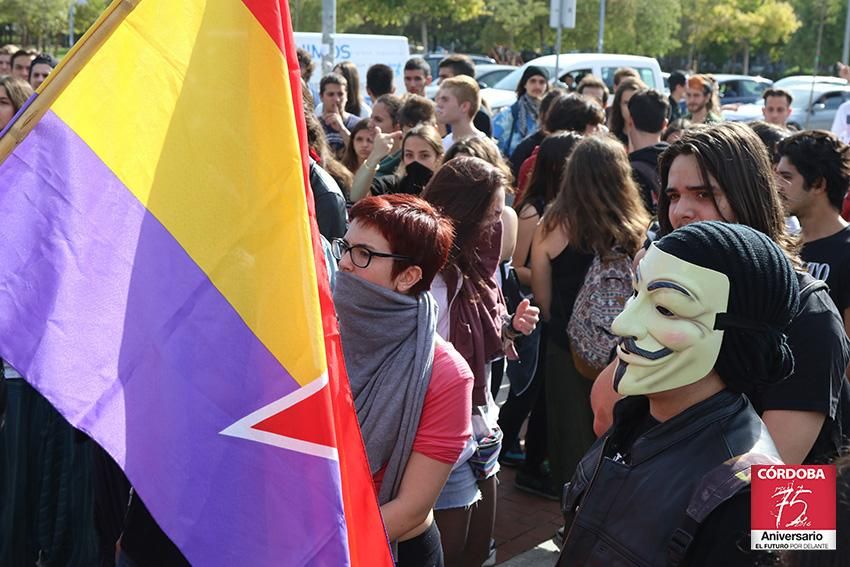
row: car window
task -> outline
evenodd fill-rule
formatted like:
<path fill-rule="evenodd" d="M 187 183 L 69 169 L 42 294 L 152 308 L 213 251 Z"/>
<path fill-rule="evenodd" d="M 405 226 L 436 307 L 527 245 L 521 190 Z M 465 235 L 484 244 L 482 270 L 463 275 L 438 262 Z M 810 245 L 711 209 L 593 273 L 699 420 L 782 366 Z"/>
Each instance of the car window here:
<path fill-rule="evenodd" d="M 644 67 L 632 67 L 637 70 L 642 81 L 650 88 L 658 89 L 659 87 L 655 81 L 655 76 L 653 69 Z M 609 88 L 613 90 L 614 74 L 621 66 L 614 67 L 602 67 L 602 79 Z"/>
<path fill-rule="evenodd" d="M 750 97 L 752 96 L 761 97 L 762 93 L 768 88 L 768 84 L 756 81 L 749 81 L 743 80 L 738 82 L 739 88 L 739 96 L 746 96 Z"/>
<path fill-rule="evenodd" d="M 838 108 L 846 99 L 846 93 L 839 93 L 829 93 L 821 97 L 817 102 L 825 105 L 825 110 L 833 110 Z"/>
<path fill-rule="evenodd" d="M 735 80 L 728 80 L 730 81 L 725 81 L 719 84 L 718 87 L 719 94 L 721 98 L 744 96 L 740 93 L 739 81 Z"/>

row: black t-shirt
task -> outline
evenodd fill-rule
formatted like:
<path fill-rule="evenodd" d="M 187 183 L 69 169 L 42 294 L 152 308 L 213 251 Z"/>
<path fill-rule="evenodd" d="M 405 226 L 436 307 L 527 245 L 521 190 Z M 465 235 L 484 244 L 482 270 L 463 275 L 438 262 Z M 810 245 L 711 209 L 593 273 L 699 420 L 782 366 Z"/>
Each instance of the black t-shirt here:
<path fill-rule="evenodd" d="M 850 305 L 850 224 L 847 227 L 830 236 L 806 243 L 802 248 L 801 257 L 807 264 L 807 269 L 813 276 L 826 282 L 830 289 L 830 294 L 839 311 L 843 315 Z"/>
<path fill-rule="evenodd" d="M 837 449 L 850 433 L 850 385 L 845 375 L 845 370 L 850 362 L 850 341 L 846 336 L 841 318 L 824 290 L 810 293 L 786 331 L 795 362 L 794 373 L 782 382 L 747 393 L 759 415 L 768 410 L 812 411 L 825 414 L 826 418 L 820 433 L 804 463 L 825 462 L 833 458 Z M 801 290 L 814 280 L 809 274 L 798 274 Z"/>
<path fill-rule="evenodd" d="M 411 183 L 409 177 L 399 174 L 392 174 L 374 178 L 370 188 L 371 194 L 375 196 L 401 193 L 404 194 L 420 195 L 423 187 L 418 186 L 414 183 Z"/>
<path fill-rule="evenodd" d="M 658 157 L 670 146 L 665 141 L 660 143 L 637 150 L 629 154 L 629 160 L 633 167 L 633 177 L 639 186 L 645 206 L 650 213 L 654 214 L 660 188 L 660 176 L 658 170 Z"/>

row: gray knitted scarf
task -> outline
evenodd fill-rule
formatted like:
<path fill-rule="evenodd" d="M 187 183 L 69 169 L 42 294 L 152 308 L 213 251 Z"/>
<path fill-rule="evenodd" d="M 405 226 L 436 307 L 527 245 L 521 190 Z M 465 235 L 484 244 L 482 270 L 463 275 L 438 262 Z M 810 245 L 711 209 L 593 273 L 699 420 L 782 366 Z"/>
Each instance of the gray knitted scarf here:
<path fill-rule="evenodd" d="M 344 358 L 372 475 L 386 467 L 379 494 L 379 501 L 382 505 L 394 498 L 398 492 L 402 476 L 412 449 L 426 393 L 431 377 L 436 332 L 437 304 L 429 292 L 424 292 L 415 297 L 401 294 L 341 271 L 337 273 L 333 295 L 340 328 Z"/>

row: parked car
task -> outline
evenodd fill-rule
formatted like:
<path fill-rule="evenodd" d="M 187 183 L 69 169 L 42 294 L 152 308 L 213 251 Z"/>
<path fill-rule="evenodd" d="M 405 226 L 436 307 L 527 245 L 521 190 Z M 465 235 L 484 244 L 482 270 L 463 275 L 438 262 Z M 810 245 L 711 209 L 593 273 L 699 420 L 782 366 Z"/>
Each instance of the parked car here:
<path fill-rule="evenodd" d="M 622 67 L 631 67 L 636 69 L 645 83 L 652 88 L 662 90 L 664 86 L 661 70 L 657 60 L 649 57 L 615 54 L 581 53 L 560 54 L 558 64 L 558 77 L 554 77 L 556 55 L 548 55 L 534 59 L 510 73 L 490 88 L 482 90 L 481 95 L 494 113 L 516 101 L 515 89 L 526 67 L 532 65 L 543 68 L 549 73 L 551 82 L 565 79 L 569 75 L 576 86 L 587 73 L 600 77 L 611 89 L 613 85 L 613 76 L 616 70 Z"/>
<path fill-rule="evenodd" d="M 438 76 L 438 72 L 439 62 L 453 53 L 444 52 L 446 53 L 430 53 L 424 56 L 425 61 L 431 66 L 431 74 L 435 83 Z M 477 66 L 480 64 L 496 64 L 496 60 L 488 56 L 467 54 Z"/>
<path fill-rule="evenodd" d="M 850 99 L 850 86 L 846 86 L 824 83 L 815 83 L 814 86 L 807 84 L 792 85 L 783 88 L 791 94 L 793 100 L 791 105 L 792 111 L 787 122 L 790 126 L 799 129 L 813 129 L 830 130 L 837 110 L 840 105 Z M 724 111 L 724 116 L 727 120 L 740 121 L 759 120 L 763 117 L 762 113 L 763 101 L 759 103 L 741 105 L 735 110 Z"/>
<path fill-rule="evenodd" d="M 476 73 L 475 77 L 481 89 L 488 88 L 516 69 L 516 66 L 499 64 L 482 63 L 475 66 Z M 425 93 L 428 98 L 434 99 L 439 88 L 439 81 L 435 75 L 431 85 L 426 86 Z"/>
<path fill-rule="evenodd" d="M 755 103 L 762 98 L 762 93 L 773 85 L 772 81 L 763 77 L 742 75 L 720 74 L 714 74 L 713 77 L 717 80 L 721 105 Z"/>
<path fill-rule="evenodd" d="M 494 64 L 476 64 L 476 79 L 481 89 L 491 87 L 518 67 L 514 65 Z"/>
<path fill-rule="evenodd" d="M 790 87 L 798 87 L 803 84 L 811 85 L 812 82 L 817 83 L 829 84 L 843 86 L 848 85 L 847 81 L 841 78 L 832 76 L 795 75 L 782 78 L 774 82 L 774 87 L 779 88 L 786 89 Z"/>

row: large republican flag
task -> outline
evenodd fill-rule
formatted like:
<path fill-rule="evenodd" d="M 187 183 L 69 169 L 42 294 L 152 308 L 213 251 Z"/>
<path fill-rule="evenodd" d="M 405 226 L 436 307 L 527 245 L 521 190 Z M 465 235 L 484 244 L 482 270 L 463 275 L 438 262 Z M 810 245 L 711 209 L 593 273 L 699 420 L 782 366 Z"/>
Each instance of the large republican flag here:
<path fill-rule="evenodd" d="M 392 565 L 392 560 L 343 368 L 341 350 L 305 176 L 305 133 L 301 111 L 299 73 L 286 0 L 116 0 L 62 63 L 0 141 L 0 353 L 75 426 L 89 434 L 116 459 L 160 525 L 194 565 L 212 565 Z"/>

